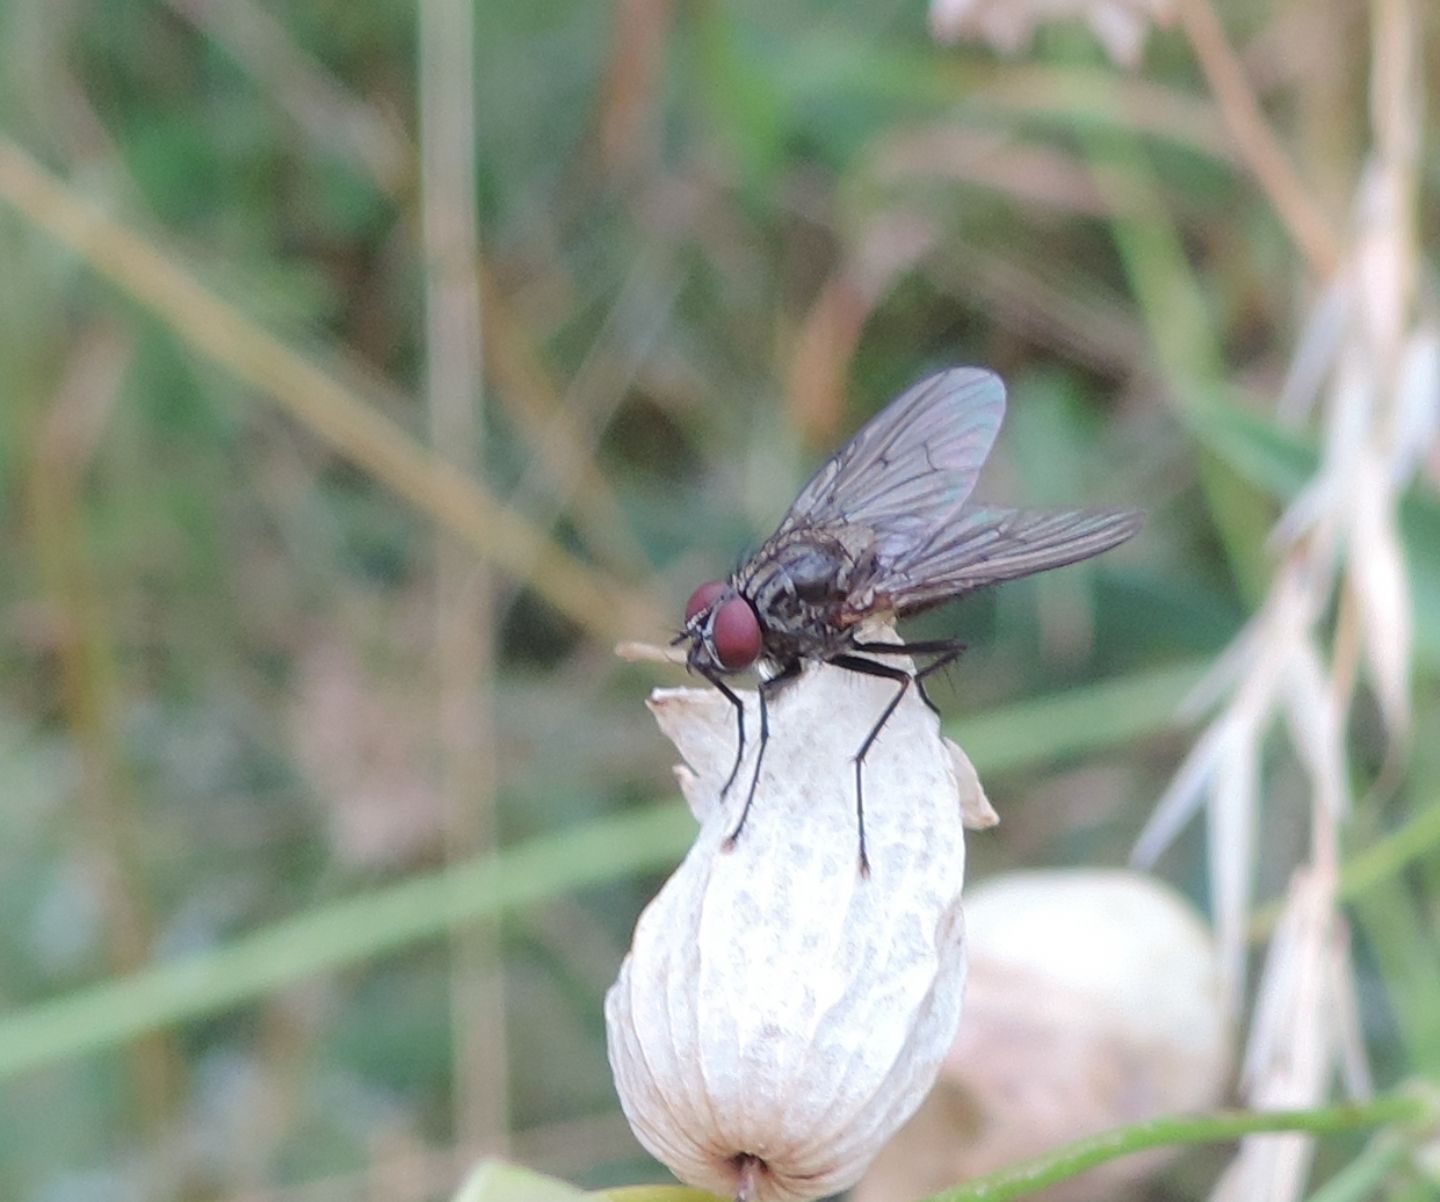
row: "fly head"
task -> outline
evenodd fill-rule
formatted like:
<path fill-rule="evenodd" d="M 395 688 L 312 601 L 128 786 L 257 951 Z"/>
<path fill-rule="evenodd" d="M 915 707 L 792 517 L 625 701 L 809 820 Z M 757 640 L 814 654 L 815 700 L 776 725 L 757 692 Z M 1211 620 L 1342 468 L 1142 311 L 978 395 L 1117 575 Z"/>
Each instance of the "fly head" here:
<path fill-rule="evenodd" d="M 689 668 L 704 676 L 739 673 L 752 665 L 762 656 L 763 632 L 754 607 L 731 583 L 711 580 L 696 589 L 686 606 L 686 625 L 677 642 L 689 641 L 687 660 Z"/>

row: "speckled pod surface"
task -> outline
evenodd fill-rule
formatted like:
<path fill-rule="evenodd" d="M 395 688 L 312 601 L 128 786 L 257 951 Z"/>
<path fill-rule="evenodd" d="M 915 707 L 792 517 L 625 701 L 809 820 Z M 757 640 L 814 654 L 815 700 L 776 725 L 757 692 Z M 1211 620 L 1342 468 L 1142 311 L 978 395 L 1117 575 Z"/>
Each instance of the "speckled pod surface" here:
<path fill-rule="evenodd" d="M 733 847 L 727 847 L 753 768 L 759 719 L 755 696 L 745 693 L 750 743 L 735 786 L 720 798 L 735 750 L 734 710 L 714 689 L 658 689 L 649 705 L 684 760 L 676 775 L 701 828 L 689 855 L 640 917 L 630 952 L 605 1002 L 610 1058 L 624 1111 L 643 1145 L 686 1183 L 759 1202 L 823 1197 L 853 1184 L 890 1135 L 912 1114 L 930 1087 L 959 1024 L 965 969 L 961 890 L 964 874 L 964 824 L 987 825 L 994 820 L 973 769 L 961 750 L 940 736 L 937 718 L 910 689 L 867 757 L 864 773 L 869 878 L 859 873 L 853 755 L 894 691 L 894 684 L 815 664 L 770 705 L 771 738 L 751 813 Z"/>

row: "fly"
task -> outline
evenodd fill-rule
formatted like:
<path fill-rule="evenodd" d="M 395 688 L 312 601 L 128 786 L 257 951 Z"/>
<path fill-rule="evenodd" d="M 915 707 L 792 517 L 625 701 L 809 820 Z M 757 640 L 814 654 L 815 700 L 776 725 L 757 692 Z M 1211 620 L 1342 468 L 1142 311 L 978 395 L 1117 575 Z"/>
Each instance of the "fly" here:
<path fill-rule="evenodd" d="M 687 665 L 717 688 L 736 709 L 737 755 L 721 795 L 728 795 L 743 762 L 746 740 L 744 705 L 724 679 L 762 662 L 767 671 L 759 686 L 759 749 L 743 807 L 725 846 L 738 840 L 753 802 L 769 737 L 768 700 L 799 675 L 806 661 L 817 661 L 893 682 L 898 687 L 854 755 L 860 872 L 868 876 L 863 803 L 863 764 L 867 754 L 912 683 L 933 711 L 923 680 L 957 659 L 966 646 L 956 639 L 878 644 L 858 637 L 866 619 L 910 616 L 983 587 L 1073 563 L 1104 552 L 1134 535 L 1142 518 L 1133 510 L 1093 509 L 1038 512 L 967 503 L 1005 415 L 1005 388 L 997 375 L 979 368 L 956 368 L 928 377 L 898 397 L 827 461 L 802 490 L 773 535 L 726 580 L 703 583 L 688 600 L 684 629 L 674 642 L 688 644 Z M 914 671 L 884 660 L 897 655 L 925 657 L 927 665 Z"/>

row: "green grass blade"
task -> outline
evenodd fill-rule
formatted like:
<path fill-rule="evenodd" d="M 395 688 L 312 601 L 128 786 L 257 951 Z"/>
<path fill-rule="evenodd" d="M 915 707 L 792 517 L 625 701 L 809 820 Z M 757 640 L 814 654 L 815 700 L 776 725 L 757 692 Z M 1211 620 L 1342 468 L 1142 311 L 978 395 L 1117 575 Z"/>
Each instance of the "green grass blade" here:
<path fill-rule="evenodd" d="M 35 1005 L 0 1020 L 0 1078 L 108 1047 L 161 1027 L 216 1012 L 322 971 L 337 969 L 438 936 L 457 923 L 490 918 L 579 890 L 667 867 L 681 857 L 694 832 L 693 819 L 680 804 L 663 804 L 535 839 L 500 854 L 319 907 L 211 951 Z M 956 724 L 952 730 L 982 773 L 1000 774 L 1110 747 L 1173 727 L 1177 703 L 1200 676 L 1201 664 L 1185 663 L 1021 702 Z"/>
<path fill-rule="evenodd" d="M 456 923 L 486 918 L 592 886 L 663 868 L 672 862 L 694 827 L 683 806 L 661 805 L 538 838 L 489 859 L 477 860 L 314 909 L 234 941 L 213 951 L 158 966 L 127 978 L 106 982 L 27 1009 L 0 1021 L 0 1078 L 58 1060 L 107 1047 L 165 1025 L 212 1013 L 321 971 L 343 967 L 441 933 Z"/>

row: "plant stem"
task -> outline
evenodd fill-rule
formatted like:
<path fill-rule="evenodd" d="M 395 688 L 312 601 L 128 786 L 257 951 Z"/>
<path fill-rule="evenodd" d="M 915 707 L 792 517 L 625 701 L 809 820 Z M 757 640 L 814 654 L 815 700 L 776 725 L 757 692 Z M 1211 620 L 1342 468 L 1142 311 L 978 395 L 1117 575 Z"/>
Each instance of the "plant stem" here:
<path fill-rule="evenodd" d="M 1113 1129 L 976 1179 L 954 1189 L 932 1195 L 925 1202 L 999 1202 L 1029 1194 L 1117 1158 L 1155 1147 L 1230 1141 L 1247 1135 L 1281 1132 L 1301 1132 L 1324 1135 L 1395 1124 L 1434 1125 L 1440 1118 L 1435 1100 L 1416 1093 L 1396 1091 L 1365 1102 L 1306 1110 L 1261 1112 L 1223 1111 L 1201 1116 L 1167 1117 Z"/>
<path fill-rule="evenodd" d="M 425 291 L 426 394 L 433 454 L 470 476 L 483 471 L 486 430 L 482 364 L 484 330 L 479 275 L 481 249 L 478 216 L 475 93 L 475 18 L 473 0 L 421 0 L 418 10 L 418 70 L 420 109 L 421 225 Z M 447 858 L 452 864 L 494 850 L 497 745 L 495 723 L 496 616 L 492 575 L 464 544 L 441 531 L 435 547 L 435 631 L 433 676 L 437 697 L 437 775 L 444 801 Z M 501 1154 L 508 1149 L 507 1027 L 499 937 L 495 924 L 476 924 L 452 931 L 450 979 L 455 1139 L 461 1144 L 486 1146 Z"/>

